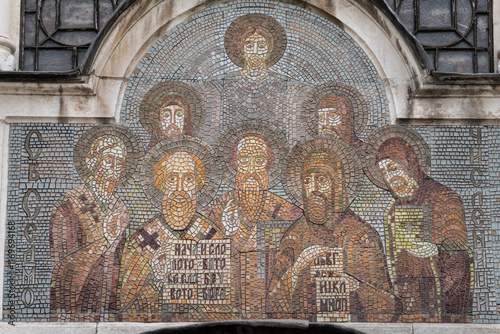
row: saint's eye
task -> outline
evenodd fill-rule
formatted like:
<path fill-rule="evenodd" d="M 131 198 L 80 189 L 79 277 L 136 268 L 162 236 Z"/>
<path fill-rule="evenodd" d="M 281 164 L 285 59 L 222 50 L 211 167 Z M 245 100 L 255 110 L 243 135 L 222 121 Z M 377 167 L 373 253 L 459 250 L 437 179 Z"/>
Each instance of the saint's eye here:
<path fill-rule="evenodd" d="M 321 176 L 318 178 L 318 182 L 322 183 L 326 183 L 327 182 L 327 178 L 325 176 Z"/>
<path fill-rule="evenodd" d="M 312 180 L 312 178 L 310 177 L 305 177 L 304 180 L 304 184 L 310 184 Z"/>
<path fill-rule="evenodd" d="M 166 118 L 170 118 L 171 116 L 171 115 L 170 111 L 166 110 L 163 112 L 163 116 Z"/>
<path fill-rule="evenodd" d="M 249 50 L 252 50 L 253 48 L 253 43 L 249 42 L 250 43 L 245 44 L 245 48 Z"/>
<path fill-rule="evenodd" d="M 179 117 L 184 117 L 184 111 L 180 110 L 181 111 L 177 111 L 176 116 Z"/>
<path fill-rule="evenodd" d="M 267 44 L 266 46 L 266 43 L 262 42 L 258 44 L 259 49 L 263 49 L 266 48 Z"/>
<path fill-rule="evenodd" d="M 264 163 L 265 162 L 265 158 L 261 157 L 257 157 L 255 160 L 255 163 L 260 165 Z"/>

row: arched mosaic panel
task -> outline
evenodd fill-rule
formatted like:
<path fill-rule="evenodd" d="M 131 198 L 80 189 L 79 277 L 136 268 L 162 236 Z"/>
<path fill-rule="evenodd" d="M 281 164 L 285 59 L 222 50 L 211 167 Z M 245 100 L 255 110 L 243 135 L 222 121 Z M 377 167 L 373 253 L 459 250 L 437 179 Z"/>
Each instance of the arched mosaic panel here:
<path fill-rule="evenodd" d="M 10 137 L 11 143 L 4 305 L 10 321 L 209 321 L 251 319 L 303 319 L 313 321 L 441 322 L 496 322 L 493 265 L 489 259 L 493 251 L 491 199 L 499 189 L 491 175 L 498 172 L 497 147 L 492 139 L 499 127 L 471 126 L 389 126 L 389 109 L 382 80 L 368 57 L 354 39 L 328 18 L 294 4 L 257 0 L 251 3 L 240 1 L 218 4 L 205 8 L 162 35 L 138 63 L 129 80 L 122 103 L 120 125 L 58 124 L 13 124 Z"/>

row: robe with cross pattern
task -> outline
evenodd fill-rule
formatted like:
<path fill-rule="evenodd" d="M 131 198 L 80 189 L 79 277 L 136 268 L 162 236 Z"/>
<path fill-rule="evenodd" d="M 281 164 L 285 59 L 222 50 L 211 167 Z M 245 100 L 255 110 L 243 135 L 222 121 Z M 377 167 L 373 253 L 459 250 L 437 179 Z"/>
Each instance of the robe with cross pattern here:
<path fill-rule="evenodd" d="M 169 303 L 163 300 L 164 296 L 164 289 L 168 289 L 165 278 L 161 274 L 169 274 L 159 270 L 159 262 L 166 258 L 167 260 L 182 259 L 182 255 L 171 255 L 176 241 L 189 241 L 194 244 L 202 240 L 222 240 L 226 238 L 215 225 L 196 212 L 185 230 L 174 230 L 167 223 L 162 213 L 159 213 L 135 232 L 127 241 L 123 252 L 118 303 L 120 311 L 120 319 L 124 321 L 203 321 L 232 320 L 237 319 L 237 310 L 234 306 L 234 294 L 229 293 L 229 303 L 223 304 L 199 304 L 192 302 Z M 234 273 L 232 263 L 227 263 L 231 268 L 231 277 Z M 200 276 L 194 279 L 199 281 L 204 278 Z"/>
<path fill-rule="evenodd" d="M 90 187 L 84 184 L 72 190 L 60 198 L 56 203 L 51 216 L 50 240 L 53 268 L 51 287 L 51 312 L 53 321 L 62 321 L 66 320 L 77 321 L 113 321 L 116 310 L 116 300 L 119 270 L 122 252 L 126 238 L 125 234 L 129 224 L 129 211 L 116 193 L 108 204 L 99 202 Z"/>

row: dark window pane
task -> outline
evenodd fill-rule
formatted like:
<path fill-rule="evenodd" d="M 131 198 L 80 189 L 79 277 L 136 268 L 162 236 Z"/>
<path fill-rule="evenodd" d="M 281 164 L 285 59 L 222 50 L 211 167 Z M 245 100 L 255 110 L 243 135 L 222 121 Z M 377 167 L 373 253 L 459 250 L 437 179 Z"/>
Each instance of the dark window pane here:
<path fill-rule="evenodd" d="M 452 27 L 452 19 L 451 4 L 451 0 L 420 0 L 419 12 L 420 16 L 419 27 Z"/>
<path fill-rule="evenodd" d="M 86 47 L 85 49 L 80 49 L 78 52 L 78 66 L 80 66 L 84 58 L 87 51 Z"/>
<path fill-rule="evenodd" d="M 76 45 L 76 46 L 89 44 L 98 33 L 94 30 L 87 30 L 85 31 L 60 31 L 56 32 L 53 36 L 54 39 L 59 42 L 69 46 L 72 45 Z"/>
<path fill-rule="evenodd" d="M 490 67 L 490 63 L 489 53 L 486 51 L 480 51 L 482 52 L 478 52 L 477 58 L 478 64 L 478 72 L 481 73 L 487 73 L 491 71 Z"/>
<path fill-rule="evenodd" d="M 411 32 L 414 32 L 416 28 L 415 25 L 415 13 L 413 5 L 413 0 L 402 0 L 399 8 L 398 15 L 401 20 Z"/>
<path fill-rule="evenodd" d="M 457 29 L 463 36 L 472 28 L 473 16 L 473 8 L 470 0 L 457 0 L 456 6 L 457 18 Z"/>
<path fill-rule="evenodd" d="M 99 20 L 98 25 L 99 23 L 99 28 L 102 28 L 103 26 L 109 19 L 111 17 L 114 10 L 113 6 L 112 1 L 107 0 L 105 1 L 100 1 L 99 4 Z"/>
<path fill-rule="evenodd" d="M 70 29 L 71 28 L 93 28 L 95 23 L 94 20 L 94 0 L 67 0 L 65 1 L 61 1 L 60 8 L 61 23 L 60 28 Z"/>
<path fill-rule="evenodd" d="M 476 9 L 478 11 L 489 11 L 489 1 L 487 0 L 477 0 Z"/>
<path fill-rule="evenodd" d="M 488 47 L 489 43 L 489 31 L 488 26 L 489 28 L 488 16 L 484 15 L 478 15 L 477 18 L 477 46 L 480 47 Z"/>
<path fill-rule="evenodd" d="M 23 66 L 23 70 L 28 71 L 34 71 L 34 61 L 35 57 L 34 52 L 29 50 L 25 50 L 24 53 Z"/>
<path fill-rule="evenodd" d="M 433 47 L 450 45 L 457 42 L 461 39 L 460 35 L 453 31 L 447 32 L 417 32 L 416 36 L 420 43 L 425 46 L 433 46 Z"/>
<path fill-rule="evenodd" d="M 25 0 L 25 10 L 30 11 L 36 11 L 37 9 L 37 0 Z"/>
<path fill-rule="evenodd" d="M 439 51 L 438 58 L 438 71 L 445 72 L 468 73 L 473 73 L 473 65 L 474 51 Z"/>
<path fill-rule="evenodd" d="M 27 14 L 25 17 L 24 39 L 25 46 L 35 46 L 36 44 L 36 14 Z"/>
<path fill-rule="evenodd" d="M 433 69 L 434 69 L 435 59 L 434 52 L 427 52 L 427 54 L 428 56 Z"/>
<path fill-rule="evenodd" d="M 62 71 L 71 70 L 73 67 L 73 60 L 72 58 L 73 54 L 73 50 L 39 50 L 38 71 Z"/>
<path fill-rule="evenodd" d="M 55 0 L 46 0 L 42 2 L 41 17 L 41 21 L 44 27 L 49 35 L 53 33 L 56 29 L 56 4 Z"/>

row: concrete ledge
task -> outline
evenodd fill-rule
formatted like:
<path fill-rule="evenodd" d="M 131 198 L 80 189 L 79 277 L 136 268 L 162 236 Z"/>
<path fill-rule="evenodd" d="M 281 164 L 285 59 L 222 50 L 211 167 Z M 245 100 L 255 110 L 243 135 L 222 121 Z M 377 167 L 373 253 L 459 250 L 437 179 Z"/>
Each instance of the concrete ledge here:
<path fill-rule="evenodd" d="M 115 333 L 134 334 L 167 329 L 175 330 L 202 327 L 206 324 L 200 323 L 17 323 L 13 326 L 6 323 L 0 323 L 0 333 L 5 334 L 18 334 L 22 333 L 39 334 L 108 334 Z M 404 323 L 326 323 L 325 327 L 332 326 L 332 330 L 337 329 L 355 330 L 362 333 L 387 334 L 434 334 L 496 334 L 500 333 L 500 324 L 432 324 L 418 323 L 414 324 Z M 248 325 L 253 327 L 260 326 L 274 327 L 278 330 L 278 328 L 297 328 L 307 333 L 309 329 L 313 330 L 307 321 L 272 321 L 239 321 L 223 322 L 219 324 L 235 324 Z M 207 323 L 213 328 L 217 323 Z"/>

